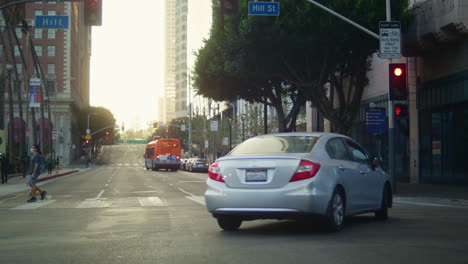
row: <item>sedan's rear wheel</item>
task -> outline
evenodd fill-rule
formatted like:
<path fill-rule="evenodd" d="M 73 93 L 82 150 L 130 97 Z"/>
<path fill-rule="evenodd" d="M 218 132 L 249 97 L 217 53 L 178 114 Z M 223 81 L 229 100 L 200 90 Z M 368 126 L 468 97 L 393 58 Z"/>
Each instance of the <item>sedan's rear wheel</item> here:
<path fill-rule="evenodd" d="M 341 230 L 344 224 L 345 216 L 345 208 L 344 197 L 341 191 L 337 189 L 334 192 L 330 201 L 327 219 L 330 230 L 336 232 Z"/>
<path fill-rule="evenodd" d="M 230 231 L 235 231 L 239 228 L 242 223 L 242 221 L 240 218 L 234 217 L 229 217 L 223 216 L 225 217 L 219 217 L 217 218 L 218 224 L 223 230 Z"/>

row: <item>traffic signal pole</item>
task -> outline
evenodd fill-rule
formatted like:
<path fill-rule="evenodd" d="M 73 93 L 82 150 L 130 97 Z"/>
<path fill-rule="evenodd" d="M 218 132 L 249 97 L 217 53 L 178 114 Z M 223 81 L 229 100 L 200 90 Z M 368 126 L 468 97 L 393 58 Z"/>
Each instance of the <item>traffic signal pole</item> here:
<path fill-rule="evenodd" d="M 394 111 L 394 104 L 390 97 L 390 86 L 389 89 L 388 106 L 389 126 L 388 130 L 389 142 L 389 167 L 388 171 L 390 176 L 393 193 L 397 193 L 396 182 L 396 178 L 394 166 L 395 165 L 395 161 L 394 157 L 395 153 L 395 149 L 394 145 L 395 139 L 395 131 L 394 126 L 395 128 Z M 386 19 L 388 22 L 391 21 L 391 5 L 390 0 L 386 0 Z M 389 63 L 393 62 L 389 58 Z M 391 77 L 389 73 L 389 79 Z"/>
<path fill-rule="evenodd" d="M 389 174 L 391 178 L 391 182 L 393 190 L 393 192 L 396 192 L 396 177 L 394 174 L 394 156 L 395 152 L 394 143 L 395 139 L 394 130 L 395 125 L 394 124 L 394 119 L 393 115 L 394 109 L 393 101 L 390 98 L 390 90 L 389 93 L 388 107 L 389 125 L 389 170 Z M 371 36 L 380 40 L 380 36 L 368 29 L 345 17 L 334 11 L 313 0 L 305 0 L 312 4 L 339 18 L 348 23 L 363 31 Z M 391 4 L 390 0 L 386 0 L 386 21 L 391 21 Z M 391 63 L 391 59 L 389 59 L 389 63 Z"/>

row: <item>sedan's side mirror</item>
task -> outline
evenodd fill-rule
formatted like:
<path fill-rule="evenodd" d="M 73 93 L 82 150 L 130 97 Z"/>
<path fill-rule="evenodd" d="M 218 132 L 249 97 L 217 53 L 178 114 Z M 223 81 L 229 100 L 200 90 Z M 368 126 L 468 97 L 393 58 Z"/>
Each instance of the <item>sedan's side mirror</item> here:
<path fill-rule="evenodd" d="M 376 157 L 372 157 L 371 160 L 371 165 L 372 169 L 376 170 L 375 169 L 379 166 L 380 166 L 381 162 L 379 158 L 380 157 L 374 156 Z"/>

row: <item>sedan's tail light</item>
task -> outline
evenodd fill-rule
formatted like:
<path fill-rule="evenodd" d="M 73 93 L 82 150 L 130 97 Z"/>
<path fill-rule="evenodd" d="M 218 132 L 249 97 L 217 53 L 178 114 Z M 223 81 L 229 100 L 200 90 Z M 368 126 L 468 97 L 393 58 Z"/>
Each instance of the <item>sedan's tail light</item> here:
<path fill-rule="evenodd" d="M 224 180 L 220 172 L 220 168 L 218 166 L 218 162 L 215 162 L 209 166 L 208 173 L 209 178 L 216 181 L 223 182 L 224 182 Z"/>
<path fill-rule="evenodd" d="M 302 160 L 299 165 L 291 179 L 290 182 L 302 180 L 314 177 L 320 168 L 320 164 L 319 164 L 304 160 Z"/>

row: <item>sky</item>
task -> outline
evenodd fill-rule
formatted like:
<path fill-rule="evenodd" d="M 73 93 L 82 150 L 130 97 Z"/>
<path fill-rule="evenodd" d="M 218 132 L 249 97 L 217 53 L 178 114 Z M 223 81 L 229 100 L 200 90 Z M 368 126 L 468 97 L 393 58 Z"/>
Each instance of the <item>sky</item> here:
<path fill-rule="evenodd" d="M 116 119 L 119 126 L 124 123 L 126 129 L 143 129 L 147 127 L 149 122 L 157 120 L 158 96 L 163 96 L 164 76 L 164 54 L 165 39 L 164 0 L 103 0 L 103 19 L 102 26 L 93 26 L 92 31 L 92 38 L 90 84 L 90 106 L 101 106 L 110 110 Z M 194 57 L 191 57 L 194 52 L 203 46 L 203 39 L 208 39 L 211 22 L 211 0 L 188 0 L 188 54 L 189 68 L 193 65 Z"/>

